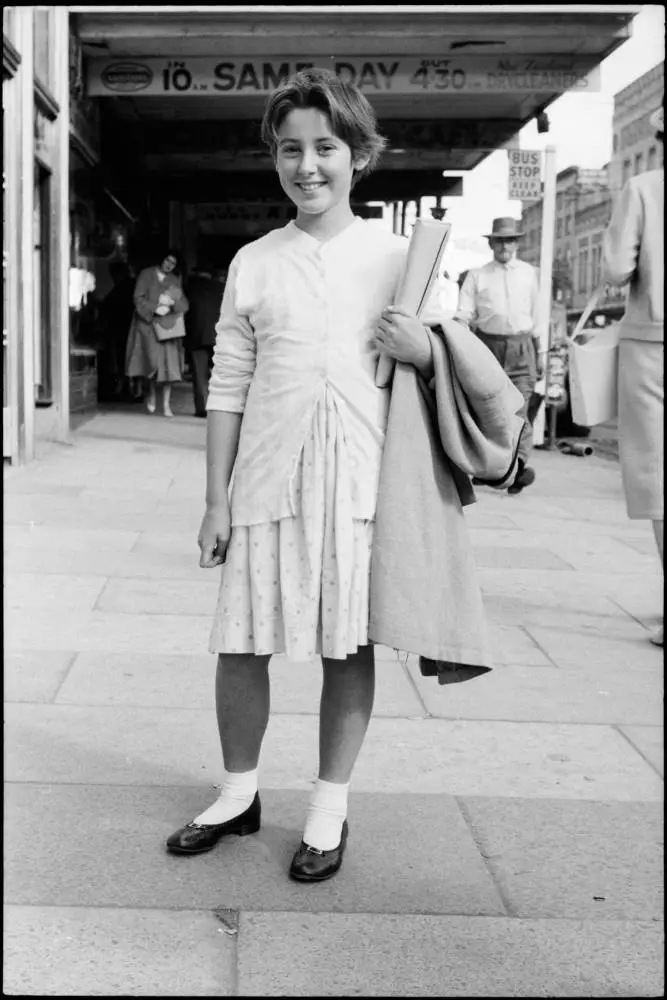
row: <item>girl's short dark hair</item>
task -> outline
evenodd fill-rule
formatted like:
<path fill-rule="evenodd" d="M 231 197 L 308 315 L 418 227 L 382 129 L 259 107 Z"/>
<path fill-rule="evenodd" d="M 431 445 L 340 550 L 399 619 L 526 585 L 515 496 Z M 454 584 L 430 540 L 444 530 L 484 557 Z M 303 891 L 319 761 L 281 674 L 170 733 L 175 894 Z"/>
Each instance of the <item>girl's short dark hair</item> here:
<path fill-rule="evenodd" d="M 167 257 L 172 257 L 175 259 L 176 263 L 175 267 L 172 273 L 177 276 L 181 276 L 184 269 L 184 263 L 182 255 L 177 249 L 166 247 L 159 258 L 159 264 L 163 263 Z"/>
<path fill-rule="evenodd" d="M 354 182 L 370 173 L 377 165 L 381 154 L 386 145 L 386 139 L 379 133 L 376 115 L 370 103 L 356 86 L 344 82 L 334 73 L 328 70 L 316 68 L 307 68 L 295 74 L 272 93 L 267 102 L 261 126 L 261 137 L 275 158 L 278 142 L 278 132 L 287 115 L 295 109 L 313 108 L 323 113 L 329 120 L 333 134 L 346 143 L 351 149 L 353 160 L 368 159 L 367 165 L 355 171 Z"/>

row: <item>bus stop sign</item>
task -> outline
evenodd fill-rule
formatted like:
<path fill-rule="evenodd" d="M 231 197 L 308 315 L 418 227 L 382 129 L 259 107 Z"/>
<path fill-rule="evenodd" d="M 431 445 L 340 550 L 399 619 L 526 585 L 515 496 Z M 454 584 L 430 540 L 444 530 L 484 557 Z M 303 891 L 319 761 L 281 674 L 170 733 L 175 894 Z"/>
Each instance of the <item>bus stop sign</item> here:
<path fill-rule="evenodd" d="M 542 152 L 538 150 L 518 150 L 508 150 L 509 164 L 509 187 L 508 196 L 510 200 L 517 199 L 523 201 L 539 201 L 542 196 Z"/>

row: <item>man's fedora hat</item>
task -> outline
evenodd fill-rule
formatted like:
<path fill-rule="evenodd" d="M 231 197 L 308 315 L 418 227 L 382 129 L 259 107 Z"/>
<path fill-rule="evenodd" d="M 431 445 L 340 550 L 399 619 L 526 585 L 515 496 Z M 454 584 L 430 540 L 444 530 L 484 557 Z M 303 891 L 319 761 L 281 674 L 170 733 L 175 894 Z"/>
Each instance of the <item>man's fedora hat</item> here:
<path fill-rule="evenodd" d="M 650 118 L 650 127 L 657 132 L 664 132 L 664 107 L 661 106 L 653 112 Z"/>
<path fill-rule="evenodd" d="M 496 238 L 499 239 L 503 238 L 510 239 L 522 237 L 525 234 L 519 228 L 519 224 L 516 219 L 509 217 L 501 217 L 493 220 L 491 233 L 485 234 L 488 239 Z"/>

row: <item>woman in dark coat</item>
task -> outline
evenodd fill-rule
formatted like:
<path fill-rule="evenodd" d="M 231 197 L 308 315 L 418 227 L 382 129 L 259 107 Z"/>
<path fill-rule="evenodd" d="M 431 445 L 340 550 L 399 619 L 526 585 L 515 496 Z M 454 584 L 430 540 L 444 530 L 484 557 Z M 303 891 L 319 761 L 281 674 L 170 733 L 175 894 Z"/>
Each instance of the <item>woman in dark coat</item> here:
<path fill-rule="evenodd" d="M 147 383 L 146 408 L 152 414 L 156 409 L 156 385 L 161 384 L 163 388 L 163 414 L 169 417 L 173 415 L 170 407 L 171 385 L 183 379 L 183 345 L 181 337 L 159 342 L 153 324 L 155 320 L 162 317 L 175 317 L 186 312 L 188 308 L 188 301 L 182 290 L 178 253 L 169 250 L 158 265 L 144 269 L 139 275 L 134 293 L 134 303 L 135 311 L 128 338 L 127 355 L 127 374 L 129 378 L 144 377 Z"/>

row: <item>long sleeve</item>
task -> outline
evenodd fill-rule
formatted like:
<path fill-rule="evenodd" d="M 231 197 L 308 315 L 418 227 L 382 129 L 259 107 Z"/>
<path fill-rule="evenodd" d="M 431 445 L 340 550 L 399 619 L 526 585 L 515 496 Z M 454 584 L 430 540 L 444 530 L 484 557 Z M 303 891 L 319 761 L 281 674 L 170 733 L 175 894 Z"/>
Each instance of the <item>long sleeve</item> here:
<path fill-rule="evenodd" d="M 476 280 L 473 272 L 469 272 L 464 281 L 460 291 L 458 305 L 454 318 L 459 321 L 464 322 L 470 327 L 476 315 Z"/>
<path fill-rule="evenodd" d="M 239 262 L 236 258 L 231 264 L 223 298 L 220 315 L 216 328 L 216 339 L 213 366 L 209 386 L 207 409 L 239 413 L 244 411 L 248 392 L 256 366 L 256 342 L 254 332 L 248 318 L 239 312 L 237 306 L 237 285 Z"/>
<path fill-rule="evenodd" d="M 643 214 L 640 194 L 635 184 L 630 181 L 624 187 L 604 239 L 603 261 L 602 270 L 604 280 L 619 286 L 626 284 L 630 281 L 636 270 L 641 241 Z"/>
<path fill-rule="evenodd" d="M 183 315 L 189 310 L 189 302 L 180 284 L 177 286 L 169 289 L 174 295 L 175 301 L 172 310 L 173 313 Z"/>
<path fill-rule="evenodd" d="M 157 308 L 159 293 L 156 288 L 156 283 L 152 279 L 152 269 L 149 268 L 141 272 L 137 280 L 133 297 L 136 311 L 140 318 L 147 323 L 151 323 L 154 317 L 155 309 Z"/>

